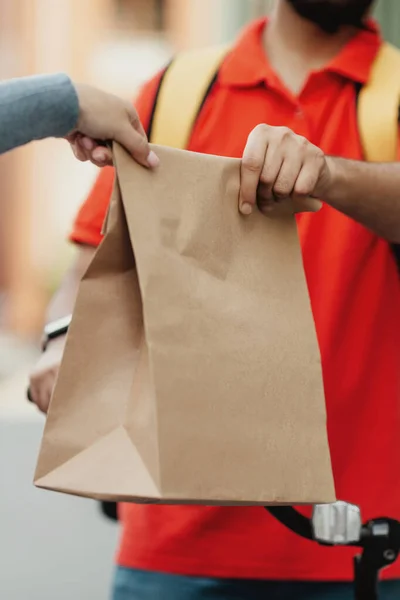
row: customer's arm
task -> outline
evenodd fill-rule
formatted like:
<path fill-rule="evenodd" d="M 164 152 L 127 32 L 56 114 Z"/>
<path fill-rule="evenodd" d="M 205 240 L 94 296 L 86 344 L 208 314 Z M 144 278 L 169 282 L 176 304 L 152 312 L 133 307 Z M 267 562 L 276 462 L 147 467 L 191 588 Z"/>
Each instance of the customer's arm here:
<path fill-rule="evenodd" d="M 132 104 L 113 95 L 84 84 L 73 85 L 68 76 L 61 74 L 43 76 L 37 76 L 11 80 L 0 83 L 0 154 L 31 141 L 51 137 L 66 137 L 72 146 L 78 160 L 90 160 L 100 167 L 112 163 L 111 151 L 99 144 L 96 140 L 115 140 L 124 146 L 138 163 L 148 167 L 156 167 L 159 159 L 150 150 L 147 139 L 137 113 Z"/>
<path fill-rule="evenodd" d="M 29 77 L 7 81 L 0 83 L 0 154 L 31 141 L 51 137 L 63 137 L 73 130 L 77 123 L 79 114 L 79 107 L 78 96 L 72 83 L 67 75 L 59 74 L 55 75 Z"/>

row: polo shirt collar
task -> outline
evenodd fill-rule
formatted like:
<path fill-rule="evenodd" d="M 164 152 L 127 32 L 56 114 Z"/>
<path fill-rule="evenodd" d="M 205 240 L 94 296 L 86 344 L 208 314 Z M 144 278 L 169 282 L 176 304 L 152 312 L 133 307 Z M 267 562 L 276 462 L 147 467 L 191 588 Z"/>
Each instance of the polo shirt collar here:
<path fill-rule="evenodd" d="M 219 82 L 223 85 L 239 87 L 255 87 L 263 83 L 270 84 L 279 79 L 269 63 L 264 51 L 262 39 L 263 33 L 268 22 L 266 18 L 253 22 L 243 33 L 221 66 L 218 77 Z M 372 65 L 382 41 L 377 25 L 371 19 L 367 28 L 360 31 L 348 42 L 334 59 L 321 70 L 334 72 L 346 78 L 362 84 L 368 80 Z"/>

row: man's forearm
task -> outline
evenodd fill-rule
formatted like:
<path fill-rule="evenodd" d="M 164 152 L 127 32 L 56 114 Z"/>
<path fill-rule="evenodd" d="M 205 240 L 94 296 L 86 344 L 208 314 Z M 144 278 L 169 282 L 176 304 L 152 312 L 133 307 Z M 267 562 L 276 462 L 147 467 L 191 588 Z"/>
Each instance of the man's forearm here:
<path fill-rule="evenodd" d="M 331 173 L 331 178 L 323 194 L 324 201 L 336 209 L 354 219 L 373 231 L 382 238 L 394 243 L 400 243 L 400 163 L 368 163 L 337 158 L 329 158 L 328 162 Z"/>

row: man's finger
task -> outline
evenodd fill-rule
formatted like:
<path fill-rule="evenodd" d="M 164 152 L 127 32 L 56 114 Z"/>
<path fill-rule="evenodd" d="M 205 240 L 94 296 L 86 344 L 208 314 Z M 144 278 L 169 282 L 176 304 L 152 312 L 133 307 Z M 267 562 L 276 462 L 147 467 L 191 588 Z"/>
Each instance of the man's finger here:
<path fill-rule="evenodd" d="M 267 188 L 264 189 L 264 184 L 260 184 L 258 188 L 257 197 L 257 205 L 259 209 L 262 213 L 267 213 L 271 211 L 276 203 L 270 192 L 271 191 Z"/>
<path fill-rule="evenodd" d="M 302 167 L 299 174 L 295 184 L 293 192 L 297 196 L 304 196 L 302 197 L 312 196 L 315 188 L 317 184 L 319 176 L 319 171 L 315 167 L 312 162 L 306 162 Z"/>
<path fill-rule="evenodd" d="M 257 190 L 264 164 L 268 143 L 266 132 L 263 126 L 258 126 L 250 133 L 243 155 L 241 165 L 241 177 L 239 203 L 239 209 L 241 213 L 247 215 L 251 213 L 257 201 Z"/>
<path fill-rule="evenodd" d="M 283 157 L 281 149 L 272 141 L 268 146 L 265 156 L 264 164 L 260 179 L 260 184 L 258 190 L 257 203 L 261 211 L 270 210 L 276 203 L 276 199 L 273 193 L 273 188 L 281 170 L 283 161 Z"/>
<path fill-rule="evenodd" d="M 131 153 L 132 157 L 140 164 L 146 167 L 155 168 L 159 165 L 159 160 L 155 153 L 151 150 L 146 137 L 140 134 L 127 122 L 122 129 L 115 134 L 115 140 L 125 147 L 127 151 Z"/>
<path fill-rule="evenodd" d="M 301 160 L 297 154 L 293 153 L 285 157 L 282 163 L 280 170 L 272 187 L 272 192 L 276 199 L 285 199 L 291 196 L 294 190 L 295 185 L 300 173 L 302 166 Z"/>

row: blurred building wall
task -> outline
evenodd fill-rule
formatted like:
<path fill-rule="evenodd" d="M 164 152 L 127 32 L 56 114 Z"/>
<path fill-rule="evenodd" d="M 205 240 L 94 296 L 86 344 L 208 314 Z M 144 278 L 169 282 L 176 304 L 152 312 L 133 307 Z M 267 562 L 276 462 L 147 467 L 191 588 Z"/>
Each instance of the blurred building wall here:
<path fill-rule="evenodd" d="M 400 46 L 400 4 L 399 0 L 378 0 L 375 9 L 375 15 L 379 21 L 386 39 L 395 45 Z"/>
<path fill-rule="evenodd" d="M 64 239 L 79 205 L 83 200 L 95 176 L 95 169 L 90 165 L 81 165 L 74 160 L 67 144 L 56 140 L 49 140 L 13 152 L 0 158 L 0 301 L 0 324 L 22 336 L 34 336 L 41 330 L 44 310 L 48 300 L 50 288 L 54 286 L 57 275 L 69 261 L 69 254 Z M 118 0 L 0 0 L 0 77 L 4 78 L 43 72 L 67 71 L 75 80 L 93 83 L 103 87 L 111 87 L 106 72 L 113 68 L 106 64 L 104 69 L 96 63 L 96 56 L 103 54 L 109 43 L 118 42 Z M 131 65 L 125 64 L 125 81 L 128 72 L 144 62 L 137 52 Z M 137 82 L 133 80 L 128 96 L 133 97 Z M 146 74 L 147 78 L 154 66 L 150 64 Z M 157 68 L 165 61 L 164 55 Z"/>
<path fill-rule="evenodd" d="M 3 325 L 27 337 L 40 329 L 44 307 L 48 299 L 47 288 L 48 269 L 54 259 L 53 238 L 57 231 L 57 211 L 63 212 L 63 204 L 68 202 L 66 188 L 72 182 L 79 186 L 79 171 L 71 161 L 73 172 L 68 174 L 69 168 L 70 152 L 66 144 L 59 141 L 49 141 L 20 149 L 0 159 L 0 213 L 2 248 L 0 267 L 2 287 L 7 299 L 2 311 L 1 318 Z M 93 48 L 103 32 L 105 11 L 108 0 L 5 0 L 0 0 L 1 77 L 13 77 L 41 72 L 68 71 L 78 80 L 90 80 L 85 58 L 88 49 Z M 63 178 L 59 179 L 61 167 L 63 172 Z M 75 191 L 72 184 L 71 193 Z"/>

